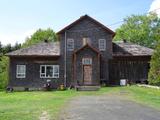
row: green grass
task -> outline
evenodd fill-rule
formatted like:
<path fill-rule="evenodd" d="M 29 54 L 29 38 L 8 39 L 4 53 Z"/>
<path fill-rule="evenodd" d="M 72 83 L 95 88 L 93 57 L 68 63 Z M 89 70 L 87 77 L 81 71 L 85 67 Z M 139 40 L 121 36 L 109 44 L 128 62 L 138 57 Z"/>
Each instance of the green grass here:
<path fill-rule="evenodd" d="M 74 91 L 58 91 L 54 92 L 16 92 L 10 93 L 0 92 L 0 119 L 5 120 L 38 120 L 40 115 L 45 111 L 49 114 L 50 118 L 56 118 L 60 109 L 63 107 L 64 103 L 74 96 L 76 95 Z"/>
<path fill-rule="evenodd" d="M 108 93 L 109 94 L 113 94 L 124 97 L 127 99 L 131 100 L 135 102 L 149 106 L 160 110 L 160 90 L 157 89 L 147 88 L 135 86 L 130 86 L 126 87 L 110 87 L 106 89 L 110 89 Z M 105 91 L 105 87 L 104 90 L 102 89 L 104 91 Z"/>
<path fill-rule="evenodd" d="M 139 87 L 135 86 L 131 86 L 133 87 L 123 88 L 130 93 L 129 97 L 133 100 L 139 103 L 144 104 L 148 106 L 153 107 L 160 110 L 160 90 L 156 89 L 148 88 Z"/>
<path fill-rule="evenodd" d="M 47 112 L 51 120 L 55 120 L 57 117 L 61 109 L 62 111 L 64 107 L 66 107 L 67 102 L 74 97 L 78 96 L 91 95 L 106 95 L 106 96 L 110 94 L 119 95 L 127 98 L 136 102 L 144 104 L 155 108 L 160 109 L 160 90 L 153 89 L 149 88 L 141 88 L 136 86 L 133 86 L 129 87 L 107 87 L 101 88 L 101 90 L 100 91 L 90 92 L 78 92 L 73 90 L 61 91 L 41 92 L 20 92 L 6 93 L 1 91 L 0 94 L 0 120 L 38 120 L 42 113 L 45 111 Z"/>

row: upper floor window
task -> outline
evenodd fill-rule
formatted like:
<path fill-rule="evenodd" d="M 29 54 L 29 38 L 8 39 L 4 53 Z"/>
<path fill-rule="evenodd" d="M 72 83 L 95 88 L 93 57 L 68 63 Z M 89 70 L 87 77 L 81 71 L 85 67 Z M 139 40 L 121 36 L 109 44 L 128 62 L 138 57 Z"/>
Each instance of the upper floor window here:
<path fill-rule="evenodd" d="M 91 65 L 92 63 L 92 58 L 83 58 L 82 60 L 82 64 L 85 65 Z"/>
<path fill-rule="evenodd" d="M 40 68 L 40 78 L 59 78 L 59 65 L 41 65 Z"/>
<path fill-rule="evenodd" d="M 106 49 L 106 40 L 104 39 L 99 39 L 99 50 L 101 51 L 105 51 Z"/>
<path fill-rule="evenodd" d="M 16 72 L 16 78 L 25 78 L 26 76 L 26 65 L 17 65 Z"/>
<path fill-rule="evenodd" d="M 67 39 L 67 50 L 69 51 L 73 51 L 74 49 L 74 39 Z"/>
<path fill-rule="evenodd" d="M 91 44 L 91 42 L 90 38 L 86 37 L 84 37 L 83 40 L 83 46 L 87 44 Z"/>

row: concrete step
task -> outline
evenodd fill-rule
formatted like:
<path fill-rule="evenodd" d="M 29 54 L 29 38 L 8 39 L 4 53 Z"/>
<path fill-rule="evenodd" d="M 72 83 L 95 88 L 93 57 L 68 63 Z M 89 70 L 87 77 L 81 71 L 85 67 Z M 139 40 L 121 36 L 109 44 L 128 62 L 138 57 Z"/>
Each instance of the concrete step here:
<path fill-rule="evenodd" d="M 100 86 L 76 86 L 76 90 L 81 91 L 96 91 L 100 89 Z"/>

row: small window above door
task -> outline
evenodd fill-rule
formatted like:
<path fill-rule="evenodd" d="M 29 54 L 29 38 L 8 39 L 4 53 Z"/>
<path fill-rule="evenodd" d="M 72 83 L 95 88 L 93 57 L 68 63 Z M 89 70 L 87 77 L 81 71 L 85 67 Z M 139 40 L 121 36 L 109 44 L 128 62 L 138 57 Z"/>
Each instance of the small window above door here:
<path fill-rule="evenodd" d="M 89 37 L 84 37 L 83 40 L 83 46 L 85 46 L 87 44 L 91 44 L 91 41 Z"/>
<path fill-rule="evenodd" d="M 91 65 L 92 63 L 92 58 L 83 58 L 82 60 L 82 64 L 85 65 Z"/>

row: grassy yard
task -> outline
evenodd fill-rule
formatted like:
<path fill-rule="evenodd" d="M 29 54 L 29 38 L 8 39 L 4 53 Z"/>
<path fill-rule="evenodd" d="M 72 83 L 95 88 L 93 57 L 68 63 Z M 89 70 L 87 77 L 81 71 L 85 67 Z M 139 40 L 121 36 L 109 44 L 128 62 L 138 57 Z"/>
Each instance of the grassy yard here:
<path fill-rule="evenodd" d="M 122 95 L 126 97 L 128 99 L 135 101 L 139 103 L 145 104 L 155 108 L 160 109 L 160 90 L 158 90 L 147 88 L 141 88 L 136 86 L 132 86 L 130 87 L 107 87 L 103 88 L 102 87 L 100 91 L 90 92 L 79 92 L 72 90 L 62 91 L 42 92 L 16 92 L 10 93 L 0 92 L 0 120 L 38 120 L 40 116 L 41 116 L 43 112 L 47 112 L 48 115 L 51 120 L 55 120 L 60 110 L 64 108 L 68 101 L 72 98 L 76 96 L 89 95 L 105 95 L 109 94 Z"/>

